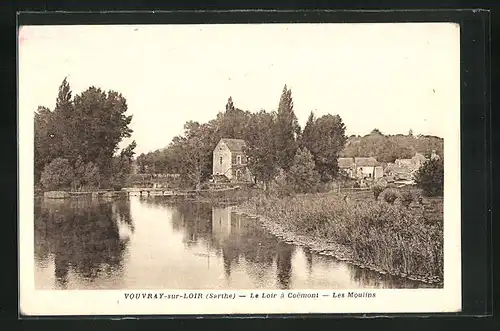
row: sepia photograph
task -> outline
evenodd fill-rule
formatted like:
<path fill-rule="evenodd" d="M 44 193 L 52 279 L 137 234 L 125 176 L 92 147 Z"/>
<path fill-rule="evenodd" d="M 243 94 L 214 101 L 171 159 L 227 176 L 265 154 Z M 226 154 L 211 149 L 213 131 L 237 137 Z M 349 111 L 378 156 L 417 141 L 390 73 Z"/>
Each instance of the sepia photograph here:
<path fill-rule="evenodd" d="M 460 311 L 460 27 L 451 23 L 346 23 L 292 24 L 92 25 L 20 26 L 18 33 L 18 85 L 20 208 L 20 287 L 21 313 L 37 315 L 318 313 L 431 312 Z"/>

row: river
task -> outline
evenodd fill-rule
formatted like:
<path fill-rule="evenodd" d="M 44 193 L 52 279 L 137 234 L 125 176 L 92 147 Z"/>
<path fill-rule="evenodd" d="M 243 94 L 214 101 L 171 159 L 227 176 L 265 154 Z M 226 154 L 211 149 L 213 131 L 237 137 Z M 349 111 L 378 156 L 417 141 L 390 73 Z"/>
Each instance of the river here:
<path fill-rule="evenodd" d="M 127 199 L 110 201 L 85 198 L 66 200 L 37 199 L 35 203 L 34 239 L 35 283 L 37 289 L 74 289 L 87 290 L 110 289 L 347 289 L 376 288 L 416 288 L 425 286 L 420 283 L 380 274 L 345 263 L 330 257 L 313 253 L 302 247 L 284 243 L 263 229 L 257 221 L 234 213 L 231 206 L 218 206 L 197 202 L 173 202 L 165 197 L 131 197 Z"/>

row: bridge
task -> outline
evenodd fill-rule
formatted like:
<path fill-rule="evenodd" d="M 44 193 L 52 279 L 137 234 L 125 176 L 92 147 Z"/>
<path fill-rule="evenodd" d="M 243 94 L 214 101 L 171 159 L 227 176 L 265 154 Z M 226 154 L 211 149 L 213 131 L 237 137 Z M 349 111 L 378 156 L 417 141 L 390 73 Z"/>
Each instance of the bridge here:
<path fill-rule="evenodd" d="M 127 192 L 127 195 L 137 195 L 141 196 L 144 195 L 149 196 L 153 195 L 158 196 L 191 196 L 196 195 L 196 191 L 175 191 L 169 190 L 165 188 L 150 188 L 152 187 L 142 188 L 139 187 L 135 188 L 123 188 L 122 191 Z"/>

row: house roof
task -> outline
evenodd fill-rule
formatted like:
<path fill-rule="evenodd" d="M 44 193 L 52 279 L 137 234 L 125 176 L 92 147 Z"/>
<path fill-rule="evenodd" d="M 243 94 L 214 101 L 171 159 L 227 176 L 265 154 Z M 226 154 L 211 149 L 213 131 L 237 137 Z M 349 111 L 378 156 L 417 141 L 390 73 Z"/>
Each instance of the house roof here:
<path fill-rule="evenodd" d="M 373 157 L 357 157 L 356 156 L 355 161 L 356 166 L 366 166 L 371 167 L 369 166 L 374 166 L 378 165 L 378 164 L 377 160 Z"/>
<path fill-rule="evenodd" d="M 242 152 L 245 146 L 246 146 L 246 142 L 242 139 L 222 138 L 221 141 L 225 143 L 228 148 L 229 148 L 231 152 Z"/>
<path fill-rule="evenodd" d="M 420 153 L 417 152 L 412 158 L 412 160 L 416 161 L 420 161 L 425 162 L 427 160 L 425 156 Z"/>
<path fill-rule="evenodd" d="M 412 177 L 413 171 L 410 167 L 406 166 L 399 166 L 393 163 L 389 163 L 391 164 L 388 164 L 384 171 L 386 174 L 390 174 L 392 176 L 396 178 L 403 179 L 411 179 Z"/>
<path fill-rule="evenodd" d="M 354 164 L 354 158 L 338 158 L 338 167 L 341 168 L 351 168 Z"/>
<path fill-rule="evenodd" d="M 411 172 L 411 168 L 406 165 L 401 166 L 394 163 L 388 163 L 385 169 L 387 171 L 391 171 L 395 173 L 398 173 Z"/>

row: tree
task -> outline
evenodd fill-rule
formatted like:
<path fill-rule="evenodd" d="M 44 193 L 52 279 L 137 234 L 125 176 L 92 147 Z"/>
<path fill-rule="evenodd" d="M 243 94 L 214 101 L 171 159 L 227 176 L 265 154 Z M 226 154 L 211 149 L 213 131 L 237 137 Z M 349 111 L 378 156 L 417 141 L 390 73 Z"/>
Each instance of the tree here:
<path fill-rule="evenodd" d="M 39 106 L 34 115 L 34 175 L 35 183 L 39 182 L 41 174 L 45 166 L 56 157 L 54 146 L 56 146 L 54 136 L 54 127 L 53 112 L 48 109 L 47 107 Z"/>
<path fill-rule="evenodd" d="M 167 149 L 171 165 L 178 165 L 179 172 L 185 184 L 197 187 L 211 175 L 212 171 L 212 154 L 217 142 L 215 134 L 215 128 L 213 123 L 198 124 L 198 122 L 190 121 L 184 125 L 184 135 L 175 137 L 170 145 Z"/>
<path fill-rule="evenodd" d="M 54 139 L 57 143 L 52 146 L 54 147 L 56 156 L 67 158 L 73 165 L 79 153 L 73 147 L 78 144 L 75 133 L 82 129 L 74 116 L 75 114 L 71 88 L 66 76 L 62 82 L 59 88 L 54 111 Z"/>
<path fill-rule="evenodd" d="M 236 110 L 235 109 L 231 95 L 228 99 L 226 106 L 226 112 L 229 113 L 232 111 Z"/>
<path fill-rule="evenodd" d="M 76 143 L 73 147 L 73 151 L 78 155 L 82 156 L 85 162 L 95 162 L 101 171 L 103 176 L 111 177 L 112 173 L 112 159 L 115 154 L 122 139 L 130 137 L 132 132 L 129 126 L 133 116 L 126 116 L 127 106 L 125 98 L 117 92 L 111 91 L 107 93 L 96 87 L 91 87 L 79 95 L 75 96 L 74 101 L 75 112 L 74 121 L 78 123 L 79 129 L 75 130 Z"/>
<path fill-rule="evenodd" d="M 340 116 L 328 114 L 321 117 L 315 120 L 312 112 L 304 129 L 301 139 L 301 144 L 302 148 L 307 148 L 313 156 L 315 162 L 316 170 L 320 173 L 322 182 L 327 182 L 337 175 L 338 171 L 338 165 L 337 160 L 346 143 L 347 139 L 345 135 L 345 126 Z"/>
<path fill-rule="evenodd" d="M 317 185 L 319 181 L 319 174 L 315 169 L 315 165 L 313 157 L 311 153 L 305 148 L 303 149 L 298 149 L 296 154 L 294 158 L 294 162 L 287 173 L 287 182 L 291 184 L 295 192 L 302 193 L 308 193 L 313 192 Z"/>
<path fill-rule="evenodd" d="M 41 175 L 40 183 L 45 190 L 62 190 L 70 188 L 72 181 L 74 177 L 74 172 L 72 167 L 70 163 L 67 159 L 60 158 L 56 158 L 46 165 Z"/>
<path fill-rule="evenodd" d="M 132 140 L 132 143 L 122 150 L 119 155 L 112 158 L 111 179 L 109 185 L 113 187 L 113 189 L 118 190 L 122 188 L 126 185 L 127 178 L 131 171 L 132 164 L 134 155 L 135 154 L 134 150 L 136 147 L 136 142 Z"/>
<path fill-rule="evenodd" d="M 226 111 L 218 114 L 216 119 L 209 124 L 213 126 L 215 130 L 215 137 L 217 137 L 217 141 L 223 138 L 228 138 L 245 139 L 248 131 L 247 130 L 248 123 L 250 116 L 250 112 L 235 108 L 231 97 L 229 97 L 226 106 Z"/>
<path fill-rule="evenodd" d="M 251 173 L 255 176 L 256 180 L 264 183 L 265 190 L 267 190 L 268 185 L 278 172 L 276 147 L 274 143 L 274 132 L 276 117 L 276 113 L 273 112 L 269 113 L 263 110 L 259 111 L 261 112 L 252 115 L 249 122 L 249 131 L 247 138 L 247 142 L 245 150 L 248 160 L 248 166 Z"/>
<path fill-rule="evenodd" d="M 408 135 L 409 136 L 413 136 L 413 131 L 414 130 L 410 129 Z"/>
<path fill-rule="evenodd" d="M 137 158 L 137 162 L 139 170 L 139 173 L 144 173 L 146 172 L 146 168 L 148 164 L 147 155 L 143 153 L 141 153 Z"/>
<path fill-rule="evenodd" d="M 101 185 L 107 187 L 112 184 L 110 180 L 113 176 L 114 164 L 114 156 L 118 149 L 118 145 L 123 139 L 131 136 L 132 131 L 129 126 L 131 122 L 132 116 L 126 116 L 127 106 L 125 98 L 119 93 L 114 91 L 105 92 L 93 86 L 73 98 L 70 86 L 65 77 L 59 88 L 55 109 L 52 111 L 40 106 L 35 115 L 35 180 L 40 175 L 44 167 L 55 158 L 62 158 L 67 160 L 72 168 L 79 169 L 90 163 L 98 169 Z"/>
<path fill-rule="evenodd" d="M 72 190 L 77 191 L 83 189 L 87 189 L 91 190 L 99 187 L 100 181 L 100 176 L 98 167 L 92 162 L 84 163 L 81 157 L 79 157 L 76 162 L 74 169 L 74 176 L 72 182 Z"/>
<path fill-rule="evenodd" d="M 307 148 L 308 150 L 312 150 L 314 146 L 313 146 L 316 138 L 314 132 L 315 128 L 316 120 L 314 113 L 314 112 L 311 111 L 303 131 L 300 138 L 300 147 L 303 148 Z"/>
<path fill-rule="evenodd" d="M 285 85 L 281 96 L 278 108 L 275 129 L 275 143 L 277 154 L 277 162 L 278 166 L 286 171 L 291 165 L 298 147 L 296 139 L 300 132 L 300 127 L 299 125 L 293 109 L 293 103 L 291 90 Z"/>
<path fill-rule="evenodd" d="M 444 176 L 444 166 L 442 160 L 431 159 L 428 160 L 420 167 L 415 176 L 415 180 L 418 187 L 422 189 L 423 193 L 428 196 L 438 196 L 443 194 Z"/>

